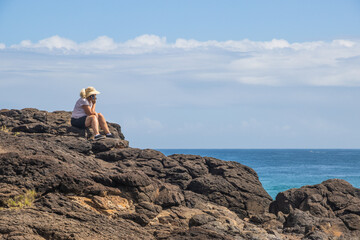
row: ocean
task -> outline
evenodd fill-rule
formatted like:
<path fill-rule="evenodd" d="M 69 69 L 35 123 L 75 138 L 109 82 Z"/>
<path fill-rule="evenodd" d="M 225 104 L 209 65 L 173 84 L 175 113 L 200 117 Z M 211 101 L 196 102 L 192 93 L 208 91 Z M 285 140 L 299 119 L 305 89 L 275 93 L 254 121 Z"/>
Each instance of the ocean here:
<path fill-rule="evenodd" d="M 324 149 L 231 149 L 156 149 L 166 155 L 177 154 L 191 154 L 212 157 L 228 161 L 234 161 L 250 167 L 256 171 L 263 186 L 270 196 L 274 199 L 278 193 L 293 188 L 298 188 L 302 186 L 317 184 L 332 178 L 344 179 L 350 183 L 355 187 L 360 188 L 360 150 Z"/>

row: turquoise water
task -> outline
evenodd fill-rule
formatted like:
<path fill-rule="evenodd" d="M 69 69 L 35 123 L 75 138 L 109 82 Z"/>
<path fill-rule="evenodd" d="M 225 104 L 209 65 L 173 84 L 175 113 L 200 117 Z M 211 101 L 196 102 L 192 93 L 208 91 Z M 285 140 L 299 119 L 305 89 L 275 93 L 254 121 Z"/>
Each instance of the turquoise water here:
<path fill-rule="evenodd" d="M 315 149 L 311 150 L 299 149 L 294 150 L 282 149 L 223 149 L 157 149 L 166 155 L 178 153 L 185 154 L 192 154 L 212 157 L 228 161 L 235 161 L 253 168 L 257 172 L 262 185 L 272 198 L 275 198 L 278 193 L 292 188 L 297 188 L 306 185 L 311 185 L 320 183 L 331 178 L 337 178 L 346 180 L 355 187 L 360 188 L 360 150 Z"/>

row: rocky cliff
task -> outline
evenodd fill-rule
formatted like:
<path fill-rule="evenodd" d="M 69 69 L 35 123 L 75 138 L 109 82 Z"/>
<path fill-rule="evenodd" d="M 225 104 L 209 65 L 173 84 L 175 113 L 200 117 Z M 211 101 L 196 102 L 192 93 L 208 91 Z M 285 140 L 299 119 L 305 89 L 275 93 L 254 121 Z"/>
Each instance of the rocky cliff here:
<path fill-rule="evenodd" d="M 191 155 L 176 155 L 166 156 L 156 150 L 131 148 L 125 139 L 118 124 L 110 123 L 109 125 L 116 138 L 96 141 L 91 140 L 92 133 L 88 130 L 82 130 L 69 126 L 70 113 L 62 111 L 48 112 L 35 109 L 0 110 L 0 239 L 7 239 L 360 239 L 360 191 L 343 180 L 330 180 L 318 185 L 289 190 L 278 195 L 274 202 L 264 190 L 254 170 L 238 163 L 219 160 L 214 158 Z"/>

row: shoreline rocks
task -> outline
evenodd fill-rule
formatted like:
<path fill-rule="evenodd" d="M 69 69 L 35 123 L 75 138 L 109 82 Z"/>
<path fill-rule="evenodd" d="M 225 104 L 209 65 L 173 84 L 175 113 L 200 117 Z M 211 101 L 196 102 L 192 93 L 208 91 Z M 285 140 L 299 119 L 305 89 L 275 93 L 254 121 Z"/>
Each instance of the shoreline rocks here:
<path fill-rule="evenodd" d="M 91 141 L 92 130 L 81 130 L 70 126 L 70 112 L 60 111 L 52 112 L 40 111 L 36 109 L 8 110 L 2 109 L 0 116 L 0 239 L 274 239 L 360 239 L 360 190 L 341 180 L 329 180 L 317 185 L 288 190 L 279 194 L 274 201 L 263 188 L 255 171 L 239 163 L 223 161 L 215 158 L 178 154 L 166 156 L 156 150 L 131 148 L 121 131 L 120 124 L 109 123 L 110 128 L 116 138 Z M 28 190 L 35 190 L 37 194 L 34 202 L 27 207 L 15 209 L 7 207 L 7 200 L 23 195 Z"/>

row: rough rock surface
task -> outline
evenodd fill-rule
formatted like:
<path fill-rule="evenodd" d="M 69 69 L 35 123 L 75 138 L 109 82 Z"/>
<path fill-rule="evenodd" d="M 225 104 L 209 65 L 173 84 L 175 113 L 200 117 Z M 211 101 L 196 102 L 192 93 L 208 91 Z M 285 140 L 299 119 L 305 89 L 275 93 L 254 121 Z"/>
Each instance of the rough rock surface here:
<path fill-rule="evenodd" d="M 222 161 L 214 158 L 180 154 L 167 156 L 155 150 L 131 148 L 125 139 L 118 124 L 110 123 L 110 129 L 117 138 L 95 141 L 91 140 L 91 130 L 84 131 L 70 126 L 70 113 L 62 111 L 52 113 L 35 109 L 0 110 L 0 239 L 275 239 L 359 239 L 359 191 L 344 181 L 332 180 L 315 186 L 281 192 L 274 203 L 262 186 L 255 171 L 239 163 Z M 24 194 L 28 190 L 35 190 L 37 194 L 33 205 L 22 208 L 8 208 L 7 200 Z"/>
<path fill-rule="evenodd" d="M 324 239 L 319 237 L 313 237 L 317 232 L 317 236 L 321 236 L 318 232 L 333 238 L 342 237 L 342 239 L 360 239 L 360 189 L 356 188 L 344 180 L 336 179 L 331 179 L 313 186 L 307 186 L 297 189 L 291 189 L 278 194 L 275 201 L 270 204 L 270 212 L 277 214 L 279 213 L 288 215 L 284 224 L 284 231 L 297 232 L 301 234 L 305 234 L 310 239 Z"/>

